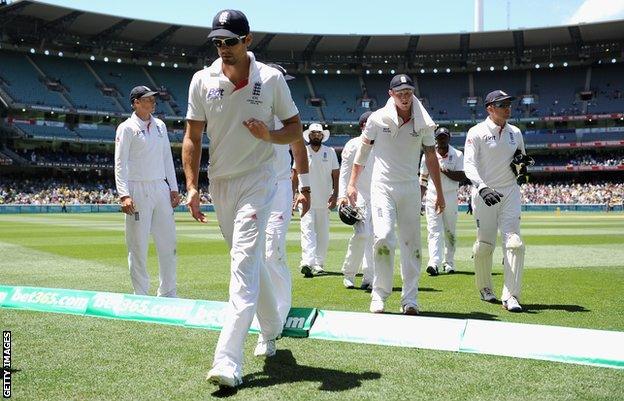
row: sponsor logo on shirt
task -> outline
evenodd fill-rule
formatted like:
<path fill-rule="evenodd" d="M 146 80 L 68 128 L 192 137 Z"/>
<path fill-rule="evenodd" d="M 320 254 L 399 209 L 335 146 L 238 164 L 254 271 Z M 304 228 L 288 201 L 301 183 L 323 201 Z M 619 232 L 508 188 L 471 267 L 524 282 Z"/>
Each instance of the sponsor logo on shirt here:
<path fill-rule="evenodd" d="M 495 141 L 496 139 L 497 138 L 493 135 L 487 135 L 486 137 L 485 135 L 485 140 L 488 141 Z"/>
<path fill-rule="evenodd" d="M 384 127 L 382 130 L 383 133 L 391 133 L 391 129 L 388 127 Z"/>
<path fill-rule="evenodd" d="M 223 98 L 224 90 L 225 89 L 219 88 L 210 88 L 207 95 L 207 100 L 223 99 L 221 98 Z"/>
<path fill-rule="evenodd" d="M 510 140 L 509 140 L 511 145 L 516 145 L 515 136 L 514 138 L 513 131 L 512 133 L 510 130 L 509 135 Z"/>

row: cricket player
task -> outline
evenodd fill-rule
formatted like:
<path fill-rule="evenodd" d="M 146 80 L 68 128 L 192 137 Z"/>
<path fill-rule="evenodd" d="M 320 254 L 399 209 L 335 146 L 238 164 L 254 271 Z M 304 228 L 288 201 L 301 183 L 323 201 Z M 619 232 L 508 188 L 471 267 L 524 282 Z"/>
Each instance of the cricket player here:
<path fill-rule="evenodd" d="M 526 158 L 522 134 L 519 129 L 507 122 L 511 115 L 512 102 L 515 98 L 500 90 L 496 90 L 486 95 L 485 106 L 489 116 L 469 130 L 466 138 L 464 166 L 466 175 L 472 182 L 472 201 L 477 229 L 477 237 L 473 249 L 476 285 L 482 300 L 495 303 L 496 297 L 492 290 L 491 272 L 492 268 L 492 255 L 497 241 L 497 230 L 501 232 L 504 260 L 504 284 L 502 292 L 502 306 L 510 312 L 521 312 L 522 308 L 519 302 L 521 290 L 521 281 L 524 262 L 525 246 L 520 236 L 521 196 L 516 175 L 510 167 L 516 153 Z"/>
<path fill-rule="evenodd" d="M 209 36 L 217 50 L 219 57 L 207 68 L 195 73 L 190 84 L 186 129 L 183 145 L 183 162 L 188 193 L 187 204 L 194 219 L 206 223 L 206 217 L 199 208 L 198 177 L 201 155 L 201 138 L 205 127 L 210 139 L 210 163 L 208 173 L 211 194 L 219 225 L 230 250 L 231 260 L 228 312 L 216 347 L 214 361 L 206 379 L 220 386 L 235 387 L 242 383 L 243 345 L 255 313 L 261 328 L 261 338 L 253 354 L 259 356 L 269 357 L 276 354 L 275 341 L 282 331 L 281 319 L 264 256 L 267 224 L 271 205 L 277 189 L 276 176 L 273 167 L 275 152 L 273 144 L 289 144 L 301 139 L 301 124 L 298 112 L 284 78 L 279 71 L 255 60 L 254 54 L 247 51 L 253 39 L 246 16 L 239 10 L 221 10 L 214 18 Z M 282 122 L 283 128 L 274 129 L 275 116 Z"/>
<path fill-rule="evenodd" d="M 443 266 L 444 272 L 451 274 L 455 272 L 454 258 L 456 247 L 456 226 L 458 211 L 458 193 L 459 183 L 467 179 L 463 170 L 463 153 L 449 145 L 451 136 L 448 128 L 440 127 L 435 132 L 436 154 L 440 168 L 442 188 L 446 206 L 443 213 L 437 214 L 435 210 L 435 202 L 438 197 L 434 185 L 428 191 L 428 181 L 429 175 L 424 156 L 421 163 L 420 178 L 421 191 L 424 199 L 428 233 L 428 244 L 429 258 L 427 271 L 430 276 L 437 276 L 439 272 L 439 267 Z"/>
<path fill-rule="evenodd" d="M 128 249 L 128 261 L 131 279 L 135 295 L 149 295 L 150 278 L 147 272 L 147 257 L 150 231 L 156 246 L 159 263 L 159 275 L 160 281 L 157 296 L 176 297 L 176 239 L 174 209 L 180 203 L 180 199 L 168 134 L 164 122 L 152 115 L 155 109 L 157 92 L 151 90 L 145 86 L 137 86 L 130 91 L 130 102 L 134 111 L 130 117 L 119 125 L 116 131 L 115 154 L 115 176 L 117 192 L 120 198 L 122 212 L 125 213 L 125 236 Z"/>
<path fill-rule="evenodd" d="M 362 265 L 363 278 L 360 288 L 366 290 L 372 290 L 373 272 L 373 242 L 372 221 L 370 202 L 370 184 L 374 158 L 369 156 L 366 166 L 363 170 L 359 179 L 357 206 L 365 218 L 353 225 L 354 231 L 348 243 L 346 256 L 342 266 L 343 284 L 347 289 L 355 288 L 355 277 L 358 270 Z M 340 167 L 339 185 L 338 206 L 348 204 L 347 189 L 353 166 L 355 155 L 361 141 L 360 137 L 356 137 L 346 143 L 342 151 L 342 159 Z M 367 121 L 372 112 L 368 111 L 362 114 L 359 119 L 360 130 L 364 130 Z"/>
<path fill-rule="evenodd" d="M 266 247 L 265 251 L 266 263 L 277 302 L 277 306 L 282 326 L 284 325 L 291 307 L 292 293 L 292 282 L 289 268 L 287 264 L 286 245 L 286 237 L 292 214 L 292 210 L 298 208 L 301 204 L 301 217 L 305 216 L 310 207 L 310 190 L 307 153 L 304 141 L 302 139 L 288 145 L 274 144 L 275 154 L 273 165 L 277 178 L 277 191 L 270 208 L 270 212 L 266 232 Z M 302 183 L 301 191 L 299 191 L 293 203 L 293 194 L 291 176 L 291 149 L 298 174 L 298 181 Z M 286 81 L 294 79 L 283 67 L 277 64 L 268 64 L 283 75 Z M 283 126 L 277 117 L 275 122 L 276 128 Z"/>
<path fill-rule="evenodd" d="M 370 311 L 374 313 L 384 313 L 386 300 L 392 293 L 394 254 L 396 244 L 395 223 L 398 227 L 401 256 L 401 275 L 403 282 L 401 298 L 401 313 L 414 316 L 419 313 L 418 296 L 418 285 L 421 263 L 420 224 L 420 191 L 418 169 L 422 147 L 425 154 L 425 161 L 437 193 L 436 212 L 441 214 L 445 206 L 438 162 L 435 154 L 433 133 L 436 125 L 414 94 L 414 83 L 408 75 L 400 74 L 393 77 L 390 83 L 389 99 L 384 107 L 374 112 L 369 118 L 361 137 L 362 141 L 356 154 L 347 193 L 352 206 L 357 203 L 358 182 L 373 145 L 375 149 L 371 185 L 371 201 L 374 238 L 374 278 Z"/>
<path fill-rule="evenodd" d="M 329 139 L 330 131 L 323 129 L 321 124 L 313 122 L 303 134 L 304 139 L 310 143 L 306 146 L 309 164 L 310 187 L 312 194 L 310 211 L 300 219 L 302 256 L 300 270 L 306 278 L 325 273 L 324 265 L 329 243 L 329 214 L 331 209 L 335 208 L 337 200 L 339 168 L 337 156 L 333 148 L 321 144 Z M 298 191 L 302 190 L 300 182 Z"/>

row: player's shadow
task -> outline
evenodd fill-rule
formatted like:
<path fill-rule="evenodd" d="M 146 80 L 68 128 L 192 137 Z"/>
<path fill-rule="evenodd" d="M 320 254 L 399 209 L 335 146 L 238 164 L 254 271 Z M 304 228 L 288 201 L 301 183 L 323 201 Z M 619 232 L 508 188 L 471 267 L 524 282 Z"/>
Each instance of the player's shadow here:
<path fill-rule="evenodd" d="M 345 391 L 351 389 L 356 388 L 361 386 L 363 380 L 376 380 L 381 378 L 381 374 L 377 372 L 373 372 L 369 371 L 361 373 L 347 372 L 333 369 L 299 365 L 290 350 L 278 350 L 275 356 L 266 359 L 262 372 L 254 373 L 245 376 L 241 388 L 252 387 L 265 387 L 283 384 L 301 382 L 320 382 L 319 390 L 333 392 Z"/>
<path fill-rule="evenodd" d="M 421 310 L 418 316 L 431 317 L 436 317 L 458 319 L 471 319 L 482 320 L 499 321 L 498 316 L 489 313 L 479 312 L 473 311 L 468 313 L 450 312 L 423 311 L 422 311 Z"/>
<path fill-rule="evenodd" d="M 443 277 L 448 276 L 450 277 L 454 275 L 469 275 L 473 276 L 475 275 L 474 271 L 460 271 L 456 270 L 454 273 L 450 274 L 446 273 L 442 273 L 438 276 L 435 277 Z M 503 274 L 499 272 L 492 272 L 492 276 L 498 276 Z"/>
<path fill-rule="evenodd" d="M 525 313 L 537 313 L 542 310 L 558 310 L 568 312 L 590 312 L 591 310 L 585 308 L 585 307 L 578 305 L 554 304 L 550 305 L 546 304 L 524 304 L 523 302 L 522 306 Z"/>
<path fill-rule="evenodd" d="M 420 287 L 419 286 L 418 291 L 425 292 L 440 292 L 443 291 L 438 289 L 427 287 Z M 402 287 L 393 287 L 392 290 L 392 292 L 400 292 L 402 291 Z"/>

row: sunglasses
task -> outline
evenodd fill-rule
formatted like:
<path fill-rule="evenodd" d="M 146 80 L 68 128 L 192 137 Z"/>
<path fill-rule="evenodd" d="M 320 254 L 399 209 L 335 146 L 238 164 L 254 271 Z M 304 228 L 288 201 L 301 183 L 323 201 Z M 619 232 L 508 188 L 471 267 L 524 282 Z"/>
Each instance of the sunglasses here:
<path fill-rule="evenodd" d="M 215 38 L 212 39 L 212 42 L 215 47 L 220 48 L 224 46 L 230 47 L 234 46 L 238 44 L 246 38 L 246 35 L 244 36 L 223 39 Z"/>
<path fill-rule="evenodd" d="M 494 102 L 496 103 L 492 103 L 492 107 L 493 106 L 497 108 L 511 108 L 511 106 L 512 106 L 510 102 Z"/>

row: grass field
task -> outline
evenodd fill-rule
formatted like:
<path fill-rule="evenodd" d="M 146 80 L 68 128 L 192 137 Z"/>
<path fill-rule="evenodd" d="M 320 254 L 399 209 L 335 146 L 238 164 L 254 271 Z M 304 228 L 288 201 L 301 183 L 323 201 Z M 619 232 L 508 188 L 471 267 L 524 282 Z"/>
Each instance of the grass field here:
<path fill-rule="evenodd" d="M 235 399 L 288 400 L 333 399 L 345 400 L 416 399 L 461 400 L 465 399 L 624 400 L 624 371 L 620 370 L 502 357 L 302 339 L 284 338 L 278 342 L 278 355 L 266 362 L 253 358 L 254 335 L 246 342 L 244 384 L 236 393 L 222 394 L 204 380 L 218 336 L 217 332 L 141 323 L 0 309 L 0 329 L 13 331 L 13 367 L 21 370 L 13 375 L 13 397 L 18 400 L 85 400 L 89 399 L 186 400 L 226 396 Z M 522 230 L 527 249 L 522 302 L 527 312 L 513 315 L 494 305 L 479 301 L 475 288 L 470 255 L 475 233 L 472 217 L 461 215 L 458 225 L 457 274 L 431 278 L 424 273 L 419 284 L 422 315 L 482 319 L 624 331 L 624 214 L 564 214 L 528 213 L 523 216 Z M 0 215 L 0 285 L 22 285 L 120 292 L 131 292 L 123 233 L 123 217 L 119 214 L 51 215 Z M 227 300 L 229 256 L 212 214 L 208 225 L 197 224 L 186 214 L 177 215 L 178 248 L 178 296 L 185 298 Z M 335 310 L 367 311 L 371 295 L 359 290 L 346 290 L 338 273 L 306 280 L 298 272 L 299 253 L 298 224 L 294 222 L 288 237 L 289 264 L 293 273 L 293 305 Z M 334 217 L 326 270 L 339 272 L 351 231 Z M 494 283 L 498 296 L 502 285 L 501 252 L 496 250 Z M 152 246 L 149 259 L 155 292 L 157 260 Z M 400 294 L 395 292 L 386 305 L 390 311 L 398 312 Z M 426 234 L 423 221 L 423 251 L 426 255 Z M 394 285 L 401 286 L 398 270 Z"/>

